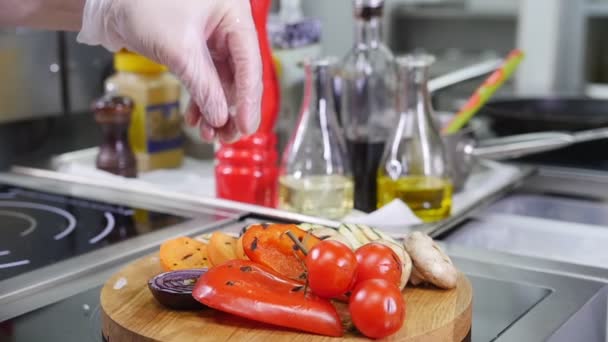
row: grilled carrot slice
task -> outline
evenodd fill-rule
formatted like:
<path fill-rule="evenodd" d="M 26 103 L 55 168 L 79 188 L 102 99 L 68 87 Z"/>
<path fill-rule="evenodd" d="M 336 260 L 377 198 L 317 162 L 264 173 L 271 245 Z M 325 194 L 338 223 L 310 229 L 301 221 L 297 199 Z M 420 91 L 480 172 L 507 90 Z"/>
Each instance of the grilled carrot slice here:
<path fill-rule="evenodd" d="M 186 269 L 191 269 L 208 267 L 210 266 L 208 254 L 208 249 L 207 245 L 203 243 L 188 237 L 180 237 L 166 241 L 161 245 L 159 255 L 161 266 L 165 271 L 170 271 Z"/>
<path fill-rule="evenodd" d="M 218 231 L 213 233 L 210 239 L 208 251 L 209 251 L 209 258 L 213 267 L 224 263 L 227 261 L 237 259 L 237 256 L 235 251 L 235 247 L 237 243 L 237 239 L 236 238 Z"/>

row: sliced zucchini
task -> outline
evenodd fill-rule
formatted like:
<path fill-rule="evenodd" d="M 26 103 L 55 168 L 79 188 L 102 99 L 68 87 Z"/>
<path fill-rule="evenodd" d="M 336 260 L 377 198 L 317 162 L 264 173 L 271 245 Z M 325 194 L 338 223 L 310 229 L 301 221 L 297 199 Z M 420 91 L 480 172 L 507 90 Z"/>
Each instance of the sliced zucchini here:
<path fill-rule="evenodd" d="M 370 242 L 371 242 L 371 240 L 367 238 L 363 232 L 359 227 L 358 225 L 354 224 L 343 224 L 344 227 L 345 225 L 345 229 L 348 229 L 361 245 L 364 245 Z"/>
<path fill-rule="evenodd" d="M 340 242 L 344 244 L 349 247 L 349 248 L 354 249 L 354 248 L 347 238 L 340 234 L 333 236 L 326 239 L 327 240 L 331 240 Z"/>
<path fill-rule="evenodd" d="M 299 228 L 305 231 L 313 230 L 318 229 L 334 229 L 332 228 L 317 224 L 305 223 L 301 223 L 297 225 Z"/>
<path fill-rule="evenodd" d="M 312 234 L 322 240 L 328 239 L 328 238 L 336 236 L 341 234 L 335 229 L 329 228 L 314 228 L 310 230 Z"/>
<path fill-rule="evenodd" d="M 358 227 L 363 233 L 370 241 L 374 241 L 382 239 L 382 237 L 377 231 L 370 227 L 366 225 L 357 225 Z"/>
<path fill-rule="evenodd" d="M 353 249 L 356 249 L 363 245 L 355 236 L 351 230 L 346 224 L 342 224 L 338 229 L 339 233 L 346 238 L 349 242 Z"/>
<path fill-rule="evenodd" d="M 383 240 L 389 241 L 394 243 L 399 244 L 396 239 L 395 239 L 389 235 L 380 230 L 375 228 L 371 228 L 376 234 L 380 235 Z"/>

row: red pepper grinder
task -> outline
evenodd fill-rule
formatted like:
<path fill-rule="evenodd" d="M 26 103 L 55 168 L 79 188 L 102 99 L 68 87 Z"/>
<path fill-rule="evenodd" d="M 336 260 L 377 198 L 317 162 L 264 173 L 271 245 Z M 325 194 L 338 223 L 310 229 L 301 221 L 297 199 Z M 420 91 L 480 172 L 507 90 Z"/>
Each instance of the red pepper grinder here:
<path fill-rule="evenodd" d="M 278 155 L 276 148 L 277 138 L 274 129 L 278 113 L 280 96 L 278 82 L 274 67 L 266 26 L 271 0 L 250 0 L 254 22 L 257 30 L 263 66 L 263 91 L 260 127 L 256 133 L 235 143 L 221 145 L 216 154 L 217 162 L 215 170 L 217 197 L 242 202 L 276 208 L 277 200 Z"/>

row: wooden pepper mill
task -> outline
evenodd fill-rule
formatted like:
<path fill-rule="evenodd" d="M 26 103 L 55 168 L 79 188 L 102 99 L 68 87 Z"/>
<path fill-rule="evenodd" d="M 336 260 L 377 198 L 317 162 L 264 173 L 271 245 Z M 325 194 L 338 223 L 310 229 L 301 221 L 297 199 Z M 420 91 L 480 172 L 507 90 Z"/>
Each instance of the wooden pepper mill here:
<path fill-rule="evenodd" d="M 105 95 L 94 102 L 92 108 L 95 114 L 95 120 L 100 126 L 102 131 L 103 137 L 96 160 L 96 168 L 112 173 L 129 178 L 133 178 L 137 177 L 137 163 L 129 142 L 128 133 L 132 113 L 134 106 L 133 101 L 128 97 L 112 95 Z"/>

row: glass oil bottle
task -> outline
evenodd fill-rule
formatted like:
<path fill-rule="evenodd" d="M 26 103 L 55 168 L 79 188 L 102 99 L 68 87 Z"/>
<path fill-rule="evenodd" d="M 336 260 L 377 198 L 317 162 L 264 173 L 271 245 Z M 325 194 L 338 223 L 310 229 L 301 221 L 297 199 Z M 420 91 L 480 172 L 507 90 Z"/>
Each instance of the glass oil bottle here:
<path fill-rule="evenodd" d="M 452 184 L 450 180 L 449 170 L 442 140 L 433 120 L 433 115 L 428 88 L 428 69 L 434 61 L 434 56 L 420 54 L 397 57 L 396 62 L 398 73 L 398 89 L 396 105 L 399 116 L 398 122 L 385 148 L 377 175 L 378 197 L 378 208 L 396 199 L 402 199 L 423 222 L 434 222 L 448 217 L 451 211 L 452 197 Z"/>
<path fill-rule="evenodd" d="M 303 103 L 297 126 L 284 152 L 279 183 L 279 208 L 304 214 L 333 219 L 341 218 L 351 212 L 353 207 L 353 181 L 346 146 L 336 118 L 332 86 L 335 62 L 333 58 L 321 58 L 305 63 L 306 81 Z"/>

